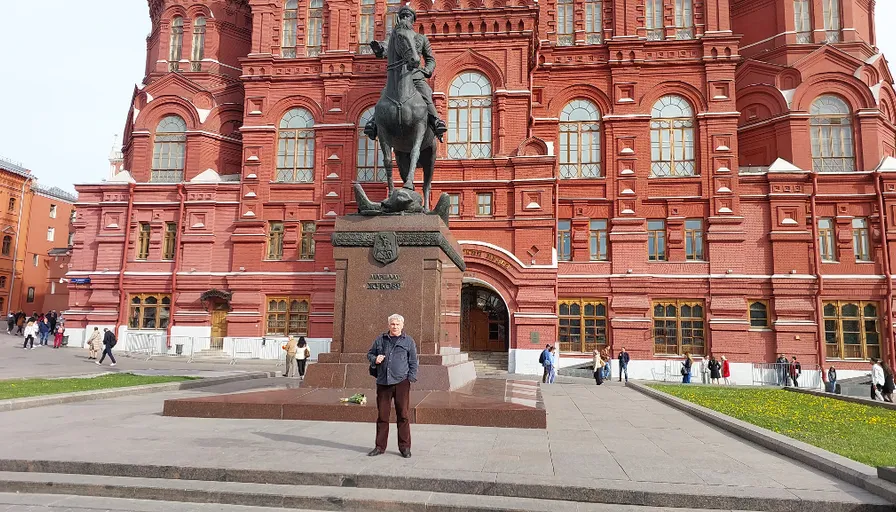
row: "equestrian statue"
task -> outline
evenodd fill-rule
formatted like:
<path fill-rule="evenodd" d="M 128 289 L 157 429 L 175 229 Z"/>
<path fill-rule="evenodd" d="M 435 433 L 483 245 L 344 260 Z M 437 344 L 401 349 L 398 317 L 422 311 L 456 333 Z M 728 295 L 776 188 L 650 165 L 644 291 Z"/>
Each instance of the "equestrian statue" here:
<path fill-rule="evenodd" d="M 377 58 L 387 58 L 387 81 L 375 109 L 373 119 L 364 127 L 364 132 L 370 139 L 379 141 L 383 165 L 387 177 L 388 197 L 380 203 L 370 201 L 360 184 L 355 184 L 355 192 L 360 214 L 375 215 L 386 213 L 421 213 L 429 211 L 431 182 L 436 159 L 435 146 L 436 136 L 441 140 L 448 127 L 439 117 L 432 100 L 432 91 L 426 80 L 432 76 L 436 63 L 427 36 L 414 32 L 413 25 L 416 20 L 416 12 L 406 5 L 399 9 L 396 22 L 386 47 L 378 41 L 371 41 L 370 45 Z M 447 221 L 448 197 L 443 194 L 433 212 Z M 404 186 L 395 190 L 392 175 L 393 167 L 392 156 L 393 150 Z M 423 197 L 414 190 L 414 175 L 417 168 L 423 168 Z M 425 64 L 421 67 L 421 54 Z"/>

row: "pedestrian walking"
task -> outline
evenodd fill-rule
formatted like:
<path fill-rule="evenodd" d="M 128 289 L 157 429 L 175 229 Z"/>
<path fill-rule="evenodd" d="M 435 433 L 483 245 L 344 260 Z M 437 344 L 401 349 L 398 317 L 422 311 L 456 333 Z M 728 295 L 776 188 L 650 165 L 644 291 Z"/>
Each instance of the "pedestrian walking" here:
<path fill-rule="evenodd" d="M 553 364 L 552 354 L 553 346 L 547 345 L 541 359 L 541 363 L 544 369 L 544 373 L 543 380 L 544 383 L 551 383 L 552 364 Z"/>
<path fill-rule="evenodd" d="M 693 365 L 693 361 L 691 356 L 689 352 L 685 352 L 685 359 L 682 363 L 681 373 L 682 377 L 682 383 L 686 384 L 691 382 L 691 370 Z"/>
<path fill-rule="evenodd" d="M 876 358 L 871 358 L 872 368 L 872 380 L 871 384 L 872 390 L 872 398 L 875 400 L 883 401 L 883 390 L 885 382 L 885 374 L 883 368 L 880 363 L 881 360 Z"/>
<path fill-rule="evenodd" d="M 295 376 L 294 368 L 296 367 L 296 361 L 297 341 L 294 337 L 290 335 L 286 344 L 282 345 L 282 349 L 286 351 L 286 367 L 283 373 L 283 377 L 290 377 Z"/>
<path fill-rule="evenodd" d="M 53 348 L 56 349 L 61 348 L 63 339 L 65 328 L 61 325 L 57 325 L 54 336 L 54 344 Z"/>
<path fill-rule="evenodd" d="M 15 335 L 23 335 L 26 317 L 23 311 L 19 311 L 16 315 L 16 328 Z"/>
<path fill-rule="evenodd" d="M 46 318 L 44 317 L 39 320 L 38 326 L 39 340 L 39 346 L 45 346 L 48 344 L 48 340 L 51 333 L 49 324 Z"/>
<path fill-rule="evenodd" d="M 92 333 L 90 337 L 87 341 L 87 345 L 89 350 L 89 354 L 88 359 L 96 360 L 98 355 L 100 351 L 99 349 L 101 344 L 102 339 L 98 327 L 94 327 L 94 331 Z"/>
<path fill-rule="evenodd" d="M 546 384 L 549 374 L 549 366 L 546 362 L 550 356 L 550 344 L 547 344 L 544 349 L 541 353 L 539 357 L 539 362 L 543 367 L 543 377 L 542 382 Z"/>
<path fill-rule="evenodd" d="M 376 456 L 385 452 L 387 446 L 389 431 L 389 422 L 393 401 L 395 406 L 399 452 L 403 458 L 411 458 L 411 435 L 409 419 L 409 400 L 411 384 L 417 380 L 418 361 L 415 340 L 404 332 L 404 319 L 401 315 L 393 314 L 388 319 L 389 330 L 378 337 L 374 342 L 368 353 L 368 358 L 372 373 L 376 373 L 377 398 L 377 408 L 376 437 L 375 446 L 367 455 Z"/>
<path fill-rule="evenodd" d="M 117 344 L 117 340 L 113 333 L 107 328 L 104 329 L 103 344 L 104 348 L 100 360 L 95 363 L 100 366 L 108 354 L 111 361 L 110 367 L 116 366 L 116 361 L 112 352 L 113 347 Z"/>
<path fill-rule="evenodd" d="M 710 373 L 710 384 L 719 384 L 721 377 L 721 364 L 716 360 L 714 355 L 710 354 L 710 359 L 708 364 L 708 368 Z"/>
<path fill-rule="evenodd" d="M 549 383 L 554 383 L 559 369 L 559 350 L 556 344 L 551 347 L 550 353 L 550 357 L 551 365 L 550 372 L 548 380 Z"/>
<path fill-rule="evenodd" d="M 827 391 L 830 393 L 836 393 L 837 374 L 836 370 L 832 365 L 828 370 L 827 374 L 828 384 L 827 382 L 828 387 Z"/>
<path fill-rule="evenodd" d="M 10 311 L 7 316 L 7 326 L 8 324 L 7 334 L 12 334 L 15 324 L 16 319 L 14 314 Z"/>
<path fill-rule="evenodd" d="M 794 387 L 799 387 L 798 379 L 801 374 L 801 365 L 797 359 L 797 356 L 792 356 L 792 361 L 789 367 L 789 375 Z"/>
<path fill-rule="evenodd" d="M 611 354 L 609 348 L 605 347 L 601 353 L 601 358 L 603 362 L 602 374 L 603 380 L 611 380 Z"/>
<path fill-rule="evenodd" d="M 730 385 L 730 374 L 731 376 L 730 364 L 725 355 L 722 355 L 722 360 L 721 364 L 722 366 L 722 376 L 724 380 L 724 385 Z"/>
<path fill-rule="evenodd" d="M 36 326 L 34 321 L 29 321 L 24 330 L 24 343 L 23 348 L 27 350 L 29 347 L 30 342 L 30 349 L 33 350 L 34 348 L 34 340 L 36 332 Z"/>
<path fill-rule="evenodd" d="M 778 385 L 785 387 L 789 385 L 789 364 L 785 355 L 780 353 L 775 362 L 775 370 L 777 375 Z"/>
<path fill-rule="evenodd" d="M 625 348 L 626 347 L 622 347 L 618 357 L 620 371 L 619 380 L 621 383 L 623 373 L 624 373 L 626 383 L 628 380 L 628 376 L 627 367 L 630 361 L 630 357 Z"/>
<path fill-rule="evenodd" d="M 51 332 L 55 332 L 57 324 L 57 316 L 55 310 L 51 310 L 47 315 L 47 316 L 49 323 Z"/>
<path fill-rule="evenodd" d="M 601 351 L 596 347 L 593 352 L 593 376 L 597 385 L 602 385 L 604 378 L 604 363 Z"/>
<path fill-rule="evenodd" d="M 311 351 L 304 336 L 300 336 L 298 340 L 297 347 L 296 358 L 299 378 L 303 380 L 306 372 L 307 364 L 311 357 Z"/>
<path fill-rule="evenodd" d="M 884 375 L 884 383 L 881 392 L 882 397 L 885 402 L 894 403 L 893 394 L 896 389 L 896 383 L 894 383 L 894 374 L 892 368 L 884 361 L 880 362 Z"/>

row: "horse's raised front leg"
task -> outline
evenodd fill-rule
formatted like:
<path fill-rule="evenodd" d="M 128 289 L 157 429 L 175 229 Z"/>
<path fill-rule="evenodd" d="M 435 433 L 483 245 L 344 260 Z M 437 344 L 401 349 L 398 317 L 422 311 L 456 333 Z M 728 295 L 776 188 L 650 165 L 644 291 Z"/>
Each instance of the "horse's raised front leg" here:
<path fill-rule="evenodd" d="M 392 147 L 385 141 L 385 137 L 382 136 L 382 130 L 380 130 L 379 142 L 381 151 L 383 171 L 386 173 L 386 177 L 388 189 L 388 194 L 391 194 L 394 188 L 393 177 Z"/>

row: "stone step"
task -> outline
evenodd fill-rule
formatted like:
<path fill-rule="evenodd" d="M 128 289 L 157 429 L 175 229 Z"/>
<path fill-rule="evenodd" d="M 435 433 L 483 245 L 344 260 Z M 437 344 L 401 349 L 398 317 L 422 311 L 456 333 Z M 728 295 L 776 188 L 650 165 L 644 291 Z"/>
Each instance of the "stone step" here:
<path fill-rule="evenodd" d="M 730 486 L 730 492 L 720 493 L 718 486 L 687 484 L 664 484 L 588 478 L 556 477 L 466 472 L 418 469 L 398 462 L 382 473 L 338 472 L 294 472 L 163 466 L 86 462 L 0 460 L 0 493 L 33 493 L 132 498 L 130 499 L 348 511 L 389 510 L 439 512 L 550 511 L 555 512 L 617 512 L 621 509 L 633 512 L 717 509 L 762 511 L 802 510 L 816 512 L 892 512 L 892 506 L 883 499 L 863 491 L 854 493 L 806 490 L 796 494 L 786 489 L 739 486 Z M 391 453 L 381 457 L 397 456 Z"/>

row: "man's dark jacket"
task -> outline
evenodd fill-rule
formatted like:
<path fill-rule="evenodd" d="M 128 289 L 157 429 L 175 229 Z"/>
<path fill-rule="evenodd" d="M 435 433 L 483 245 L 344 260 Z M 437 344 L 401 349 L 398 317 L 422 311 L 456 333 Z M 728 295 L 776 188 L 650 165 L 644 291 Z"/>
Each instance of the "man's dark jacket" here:
<path fill-rule="evenodd" d="M 104 346 L 111 348 L 116 344 L 116 339 L 112 331 L 105 331 L 103 341 Z"/>
<path fill-rule="evenodd" d="M 392 336 L 388 333 L 382 333 L 374 342 L 368 353 L 368 359 L 371 365 L 377 366 L 377 373 L 376 384 L 381 385 L 392 385 L 397 384 L 407 379 L 411 382 L 415 382 L 418 368 L 418 360 L 415 342 L 411 337 L 403 333 L 399 337 Z M 381 364 L 375 365 L 377 355 L 387 356 Z"/>
<path fill-rule="evenodd" d="M 625 367 L 629 364 L 630 358 L 628 352 L 620 352 L 618 357 L 619 361 L 621 367 Z"/>

